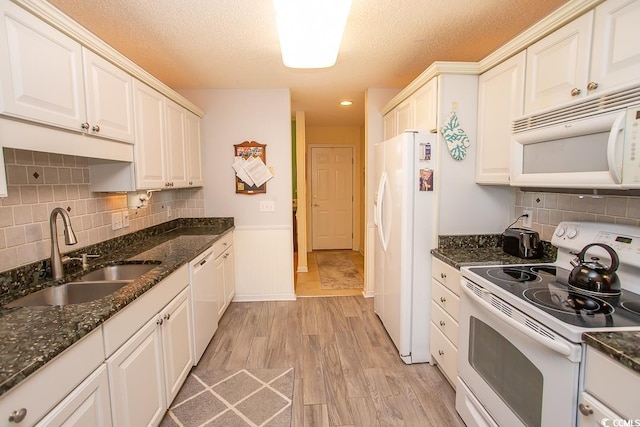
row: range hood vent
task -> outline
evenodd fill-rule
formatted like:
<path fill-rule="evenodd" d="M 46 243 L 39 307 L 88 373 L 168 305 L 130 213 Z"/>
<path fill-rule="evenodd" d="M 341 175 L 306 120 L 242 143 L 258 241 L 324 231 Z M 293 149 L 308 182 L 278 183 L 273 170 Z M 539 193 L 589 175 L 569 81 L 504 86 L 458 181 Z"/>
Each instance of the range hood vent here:
<path fill-rule="evenodd" d="M 541 113 L 528 116 L 514 120 L 512 127 L 512 133 L 518 133 L 547 127 L 570 121 L 586 118 L 608 112 L 622 109 L 632 105 L 640 103 L 640 86 L 636 86 L 629 88 L 605 94 L 598 97 L 593 97 L 577 103 Z"/>

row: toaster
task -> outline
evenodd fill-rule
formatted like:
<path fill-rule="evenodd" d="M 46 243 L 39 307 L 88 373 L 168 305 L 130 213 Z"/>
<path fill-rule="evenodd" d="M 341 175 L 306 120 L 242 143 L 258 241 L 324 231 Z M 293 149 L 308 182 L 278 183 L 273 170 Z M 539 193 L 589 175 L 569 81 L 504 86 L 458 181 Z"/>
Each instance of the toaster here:
<path fill-rule="evenodd" d="M 503 251 L 508 254 L 522 258 L 530 259 L 533 258 L 540 258 L 542 255 L 542 246 L 538 232 L 532 230 L 521 228 L 507 228 L 503 233 Z"/>

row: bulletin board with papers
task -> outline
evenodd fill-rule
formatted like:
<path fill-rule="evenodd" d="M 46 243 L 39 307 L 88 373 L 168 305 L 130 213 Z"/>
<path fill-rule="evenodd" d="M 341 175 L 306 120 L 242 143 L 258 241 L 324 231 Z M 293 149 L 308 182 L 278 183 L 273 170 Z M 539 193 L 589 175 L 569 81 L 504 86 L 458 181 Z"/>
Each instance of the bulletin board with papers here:
<path fill-rule="evenodd" d="M 234 145 L 234 161 L 233 166 L 236 176 L 236 193 L 243 194 L 251 194 L 266 193 L 266 184 L 273 176 L 266 164 L 266 144 L 260 144 L 255 141 L 244 141 L 243 143 Z"/>

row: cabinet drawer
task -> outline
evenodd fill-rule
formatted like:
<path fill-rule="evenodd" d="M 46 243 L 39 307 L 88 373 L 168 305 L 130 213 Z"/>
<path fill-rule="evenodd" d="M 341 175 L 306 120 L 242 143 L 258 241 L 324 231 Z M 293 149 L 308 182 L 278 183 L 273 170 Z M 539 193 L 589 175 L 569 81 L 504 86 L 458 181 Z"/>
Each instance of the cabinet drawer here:
<path fill-rule="evenodd" d="M 447 312 L 454 320 L 458 321 L 459 317 L 459 297 L 452 292 L 437 281 L 432 279 L 432 297 L 433 301 Z"/>
<path fill-rule="evenodd" d="M 590 347 L 587 347 L 585 370 L 585 389 L 602 402 L 625 419 L 640 419 L 640 409 L 637 392 L 640 388 L 640 374 L 612 359 L 601 352 Z"/>
<path fill-rule="evenodd" d="M 216 258 L 226 251 L 230 247 L 233 245 L 233 233 L 231 232 L 225 235 L 215 242 L 213 246 L 214 250 L 214 258 Z"/>
<path fill-rule="evenodd" d="M 454 388 L 457 375 L 457 349 L 442 333 L 432 322 L 431 327 L 431 336 L 430 351 L 440 368 Z"/>
<path fill-rule="evenodd" d="M 459 330 L 458 322 L 455 320 L 448 314 L 437 304 L 432 300 L 432 321 L 437 328 L 457 347 L 458 343 L 458 328 Z"/>
<path fill-rule="evenodd" d="M 96 329 L 59 355 L 3 396 L 0 402 L 0 415 L 7 417 L 13 412 L 24 408 L 28 411 L 26 416 L 20 425 L 32 426 L 56 405 L 69 393 L 98 367 L 104 360 L 104 356 L 102 344 L 102 331 L 100 327 Z M 5 417 L 1 425 L 5 425 Z"/>
<path fill-rule="evenodd" d="M 455 294 L 460 296 L 460 282 L 461 276 L 459 270 L 437 259 L 432 257 L 432 277 L 441 283 Z"/>

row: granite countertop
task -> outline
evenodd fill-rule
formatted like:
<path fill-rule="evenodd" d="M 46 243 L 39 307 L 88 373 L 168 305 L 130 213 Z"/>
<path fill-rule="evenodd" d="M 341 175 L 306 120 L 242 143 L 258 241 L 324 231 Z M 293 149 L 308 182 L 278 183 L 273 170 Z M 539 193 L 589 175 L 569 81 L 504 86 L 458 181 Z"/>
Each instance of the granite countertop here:
<path fill-rule="evenodd" d="M 30 272 L 23 268 L 0 274 L 0 286 L 4 300 L 0 309 L 0 397 L 9 390 L 104 322 L 177 269 L 194 258 L 234 227 L 232 218 L 176 219 L 171 224 L 153 227 L 83 249 L 77 252 L 99 253 L 101 257 L 91 261 L 89 270 L 124 261 L 147 263 L 159 263 L 153 269 L 109 296 L 87 303 L 58 306 L 40 306 L 8 308 L 3 305 L 9 302 L 7 298 L 14 299 L 38 289 L 73 280 L 83 273 L 81 267 L 65 266 L 71 272 L 62 280 L 54 281 L 47 277 L 48 261 L 33 265 Z"/>
<path fill-rule="evenodd" d="M 595 348 L 608 355 L 636 372 L 640 373 L 640 332 L 598 332 L 594 333 L 587 333 L 583 334 L 583 338 L 586 344 Z"/>

